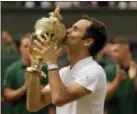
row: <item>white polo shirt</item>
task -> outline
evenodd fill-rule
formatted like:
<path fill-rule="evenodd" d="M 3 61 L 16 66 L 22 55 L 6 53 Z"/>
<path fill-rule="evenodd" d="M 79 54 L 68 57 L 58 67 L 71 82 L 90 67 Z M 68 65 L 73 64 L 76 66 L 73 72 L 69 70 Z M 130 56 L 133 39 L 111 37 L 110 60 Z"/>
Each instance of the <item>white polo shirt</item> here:
<path fill-rule="evenodd" d="M 107 85 L 106 79 L 106 75 L 103 69 L 97 62 L 92 59 L 92 57 L 88 57 L 76 63 L 72 69 L 70 69 L 70 66 L 63 68 L 60 71 L 60 76 L 63 82 L 66 86 L 71 83 L 77 83 L 81 85 L 87 89 L 93 92 L 77 100 L 67 104 L 61 107 L 57 107 L 57 114 L 103 114 L 104 104 L 105 97 L 106 91 L 106 83 Z"/>

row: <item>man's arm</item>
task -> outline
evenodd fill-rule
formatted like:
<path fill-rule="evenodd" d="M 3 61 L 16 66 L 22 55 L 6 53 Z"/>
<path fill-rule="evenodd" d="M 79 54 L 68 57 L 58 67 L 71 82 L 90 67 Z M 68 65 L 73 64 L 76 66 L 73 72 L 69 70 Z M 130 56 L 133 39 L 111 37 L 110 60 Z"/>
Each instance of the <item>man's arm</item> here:
<path fill-rule="evenodd" d="M 29 77 L 29 79 L 27 87 L 27 108 L 30 112 L 34 112 L 37 111 L 46 106 L 52 102 L 51 99 L 50 90 L 46 88 L 40 84 L 40 74 L 37 72 L 26 72 L 26 77 Z M 44 93 L 42 89 L 44 88 Z"/>
<path fill-rule="evenodd" d="M 107 82 L 107 89 L 106 96 L 106 100 L 108 100 L 115 96 L 117 90 L 120 84 L 120 82 L 116 79 L 112 82 Z"/>
<path fill-rule="evenodd" d="M 27 79 L 25 79 L 25 83 L 19 88 L 18 89 L 14 89 L 14 82 L 16 74 L 15 76 L 14 72 L 14 68 L 13 70 L 12 67 L 9 67 L 6 72 L 6 76 L 5 77 L 3 87 L 4 85 L 4 97 L 6 101 L 11 102 L 12 102 L 19 99 L 25 94 L 26 88 Z"/>
<path fill-rule="evenodd" d="M 112 98 L 114 96 L 115 96 L 116 93 L 118 88 L 122 81 L 126 79 L 125 72 L 118 67 L 120 66 L 117 66 L 117 70 L 116 73 L 117 71 L 115 79 L 111 82 L 109 82 L 107 83 L 107 87 L 106 100 L 108 100 Z"/>
<path fill-rule="evenodd" d="M 73 101 L 80 98 L 85 95 L 89 93 L 89 90 L 88 90 L 79 84 L 75 83 L 72 84 L 67 86 L 67 87 L 63 84 L 59 76 L 58 70 L 53 70 L 55 71 L 49 71 L 49 76 L 50 88 L 49 90 L 48 86 L 44 87 L 41 87 L 40 82 L 40 80 L 39 73 L 35 72 L 31 73 L 30 72 L 26 73 L 26 75 L 30 76 L 27 91 L 27 107 L 29 111 L 34 112 L 39 110 L 45 106 L 46 106 L 51 103 L 52 103 L 57 106 L 61 106 L 65 104 Z"/>
<path fill-rule="evenodd" d="M 52 101 L 52 103 L 56 105 L 57 106 L 61 106 L 73 101 L 78 99 L 86 95 L 91 92 L 91 91 L 87 89 L 83 86 L 77 83 L 75 83 L 75 82 L 67 86 L 64 85 L 61 80 L 59 74 L 58 69 L 53 70 L 49 71 L 49 83 L 51 91 Z"/>
<path fill-rule="evenodd" d="M 11 102 L 17 100 L 24 95 L 26 88 L 27 87 L 23 86 L 20 88 L 15 90 L 10 88 L 5 88 L 4 91 L 4 97 L 6 101 Z"/>

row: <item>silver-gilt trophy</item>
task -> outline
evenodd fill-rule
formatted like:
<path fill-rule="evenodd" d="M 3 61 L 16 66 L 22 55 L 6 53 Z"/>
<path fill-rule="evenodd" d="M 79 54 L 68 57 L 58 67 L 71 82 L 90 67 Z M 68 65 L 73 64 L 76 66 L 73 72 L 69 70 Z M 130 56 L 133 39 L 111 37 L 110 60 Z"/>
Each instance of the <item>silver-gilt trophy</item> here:
<path fill-rule="evenodd" d="M 65 25 L 61 22 L 63 18 L 61 14 L 60 13 L 60 9 L 61 8 L 57 7 L 54 12 L 49 13 L 49 18 L 45 17 L 41 17 L 43 18 L 37 20 L 35 26 L 34 25 L 35 33 L 34 31 L 35 36 L 41 36 L 45 34 L 49 37 L 52 42 L 54 42 L 56 48 L 60 47 L 61 44 L 64 38 L 66 33 L 66 29 Z M 31 48 L 32 52 L 31 50 L 31 55 L 33 58 L 37 58 L 35 60 L 35 65 L 32 65 L 34 66 L 30 68 L 30 67 L 26 69 L 29 71 L 36 69 L 35 70 L 42 73 L 41 75 L 43 75 L 44 77 L 44 75 L 41 69 L 42 67 L 43 62 L 42 60 L 42 56 L 44 55 L 40 55 L 42 54 L 35 51 L 32 49 Z"/>

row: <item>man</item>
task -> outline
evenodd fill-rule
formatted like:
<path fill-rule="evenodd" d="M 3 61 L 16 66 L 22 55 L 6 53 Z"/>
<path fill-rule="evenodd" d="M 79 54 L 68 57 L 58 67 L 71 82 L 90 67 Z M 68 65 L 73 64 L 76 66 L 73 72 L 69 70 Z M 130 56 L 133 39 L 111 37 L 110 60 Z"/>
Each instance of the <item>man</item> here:
<path fill-rule="evenodd" d="M 135 62 L 133 61 L 129 43 L 127 40 L 121 37 L 116 37 L 112 39 L 109 42 L 111 49 L 111 56 L 116 60 L 117 64 L 114 64 L 110 65 L 107 67 L 105 69 L 107 75 L 108 87 L 106 97 L 108 107 L 108 114 L 136 114 L 135 112 L 137 104 L 136 97 L 137 97 L 135 93 L 137 89 L 137 66 Z"/>
<path fill-rule="evenodd" d="M 8 68 L 6 73 L 6 77 L 4 81 L 4 96 L 5 100 L 9 102 L 11 105 L 11 114 L 31 114 L 28 110 L 27 112 L 26 103 L 26 90 L 27 78 L 25 78 L 25 71 L 28 66 L 30 66 L 29 52 L 30 44 L 29 34 L 28 34 L 24 36 L 23 36 L 21 40 L 20 48 L 21 54 L 21 60 L 18 61 L 14 63 L 10 66 Z M 48 114 L 48 106 L 47 108 L 43 108 L 43 109 L 35 113 L 36 114 Z M 41 83 L 45 85 L 46 83 L 47 85 L 47 80 L 43 79 Z M 44 66 L 43 69 L 44 72 L 47 73 L 47 66 Z"/>
<path fill-rule="evenodd" d="M 1 80 L 3 81 L 5 75 L 5 71 L 7 67 L 8 66 L 14 62 L 18 59 L 19 59 L 19 56 L 17 46 L 12 36 L 10 35 L 8 31 L 2 31 L 1 34 L 1 42 L 2 40 L 1 47 L 1 58 L 2 62 L 1 60 L 2 67 L 1 72 Z"/>
<path fill-rule="evenodd" d="M 37 47 L 31 47 L 39 52 L 44 53 L 44 47 L 49 48 L 45 53 L 44 60 L 48 65 L 48 71 L 49 85 L 45 87 L 42 87 L 39 82 L 40 80 L 40 74 L 36 71 L 27 71 L 26 75 L 29 79 L 27 91 L 27 106 L 28 110 L 33 112 L 38 110 L 52 102 L 54 104 L 57 106 L 57 114 L 103 114 L 104 102 L 106 90 L 106 77 L 105 73 L 103 69 L 97 62 L 93 60 L 92 56 L 95 56 L 103 47 L 106 41 L 107 37 L 106 29 L 103 23 L 92 18 L 84 17 L 75 23 L 71 28 L 67 30 L 66 37 L 64 40 L 64 44 L 68 47 L 70 59 L 70 66 L 63 68 L 59 71 L 57 65 L 56 66 L 57 60 L 57 53 L 56 55 L 57 50 L 54 50 L 53 46 L 54 46 L 52 42 L 50 42 L 50 38 L 46 35 L 43 37 L 38 36 L 39 41 L 35 39 L 34 42 Z M 32 62 L 30 67 L 34 67 Z"/>

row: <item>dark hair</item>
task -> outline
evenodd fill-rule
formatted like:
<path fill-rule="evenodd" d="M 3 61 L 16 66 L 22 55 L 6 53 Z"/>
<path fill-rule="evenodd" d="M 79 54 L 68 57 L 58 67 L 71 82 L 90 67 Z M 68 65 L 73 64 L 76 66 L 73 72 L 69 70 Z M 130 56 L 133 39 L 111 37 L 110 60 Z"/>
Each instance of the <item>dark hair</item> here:
<path fill-rule="evenodd" d="M 88 38 L 92 38 L 94 39 L 94 43 L 93 44 L 89 49 L 89 51 L 90 55 L 95 56 L 104 46 L 107 40 L 107 30 L 104 24 L 101 22 L 97 20 L 86 15 L 87 16 L 83 16 L 82 20 L 83 19 L 90 21 L 92 23 L 86 30 L 84 37 L 84 39 Z"/>
<path fill-rule="evenodd" d="M 22 37 L 21 35 L 21 40 L 25 38 L 30 38 L 32 34 L 31 33 L 28 33 L 24 34 Z"/>
<path fill-rule="evenodd" d="M 130 51 L 131 53 L 133 49 L 132 45 L 130 45 L 129 41 L 123 37 L 119 36 L 111 36 L 109 40 L 108 39 L 108 44 L 117 44 L 124 45 L 128 45 Z"/>
<path fill-rule="evenodd" d="M 32 34 L 31 33 L 27 33 L 23 35 L 20 37 L 19 45 L 18 43 L 19 47 L 20 46 L 23 40 L 27 38 L 30 39 L 30 38 Z"/>
<path fill-rule="evenodd" d="M 110 37 L 110 39 L 108 40 L 108 44 L 122 44 L 129 45 L 129 41 L 126 39 L 120 36 L 114 36 Z"/>

